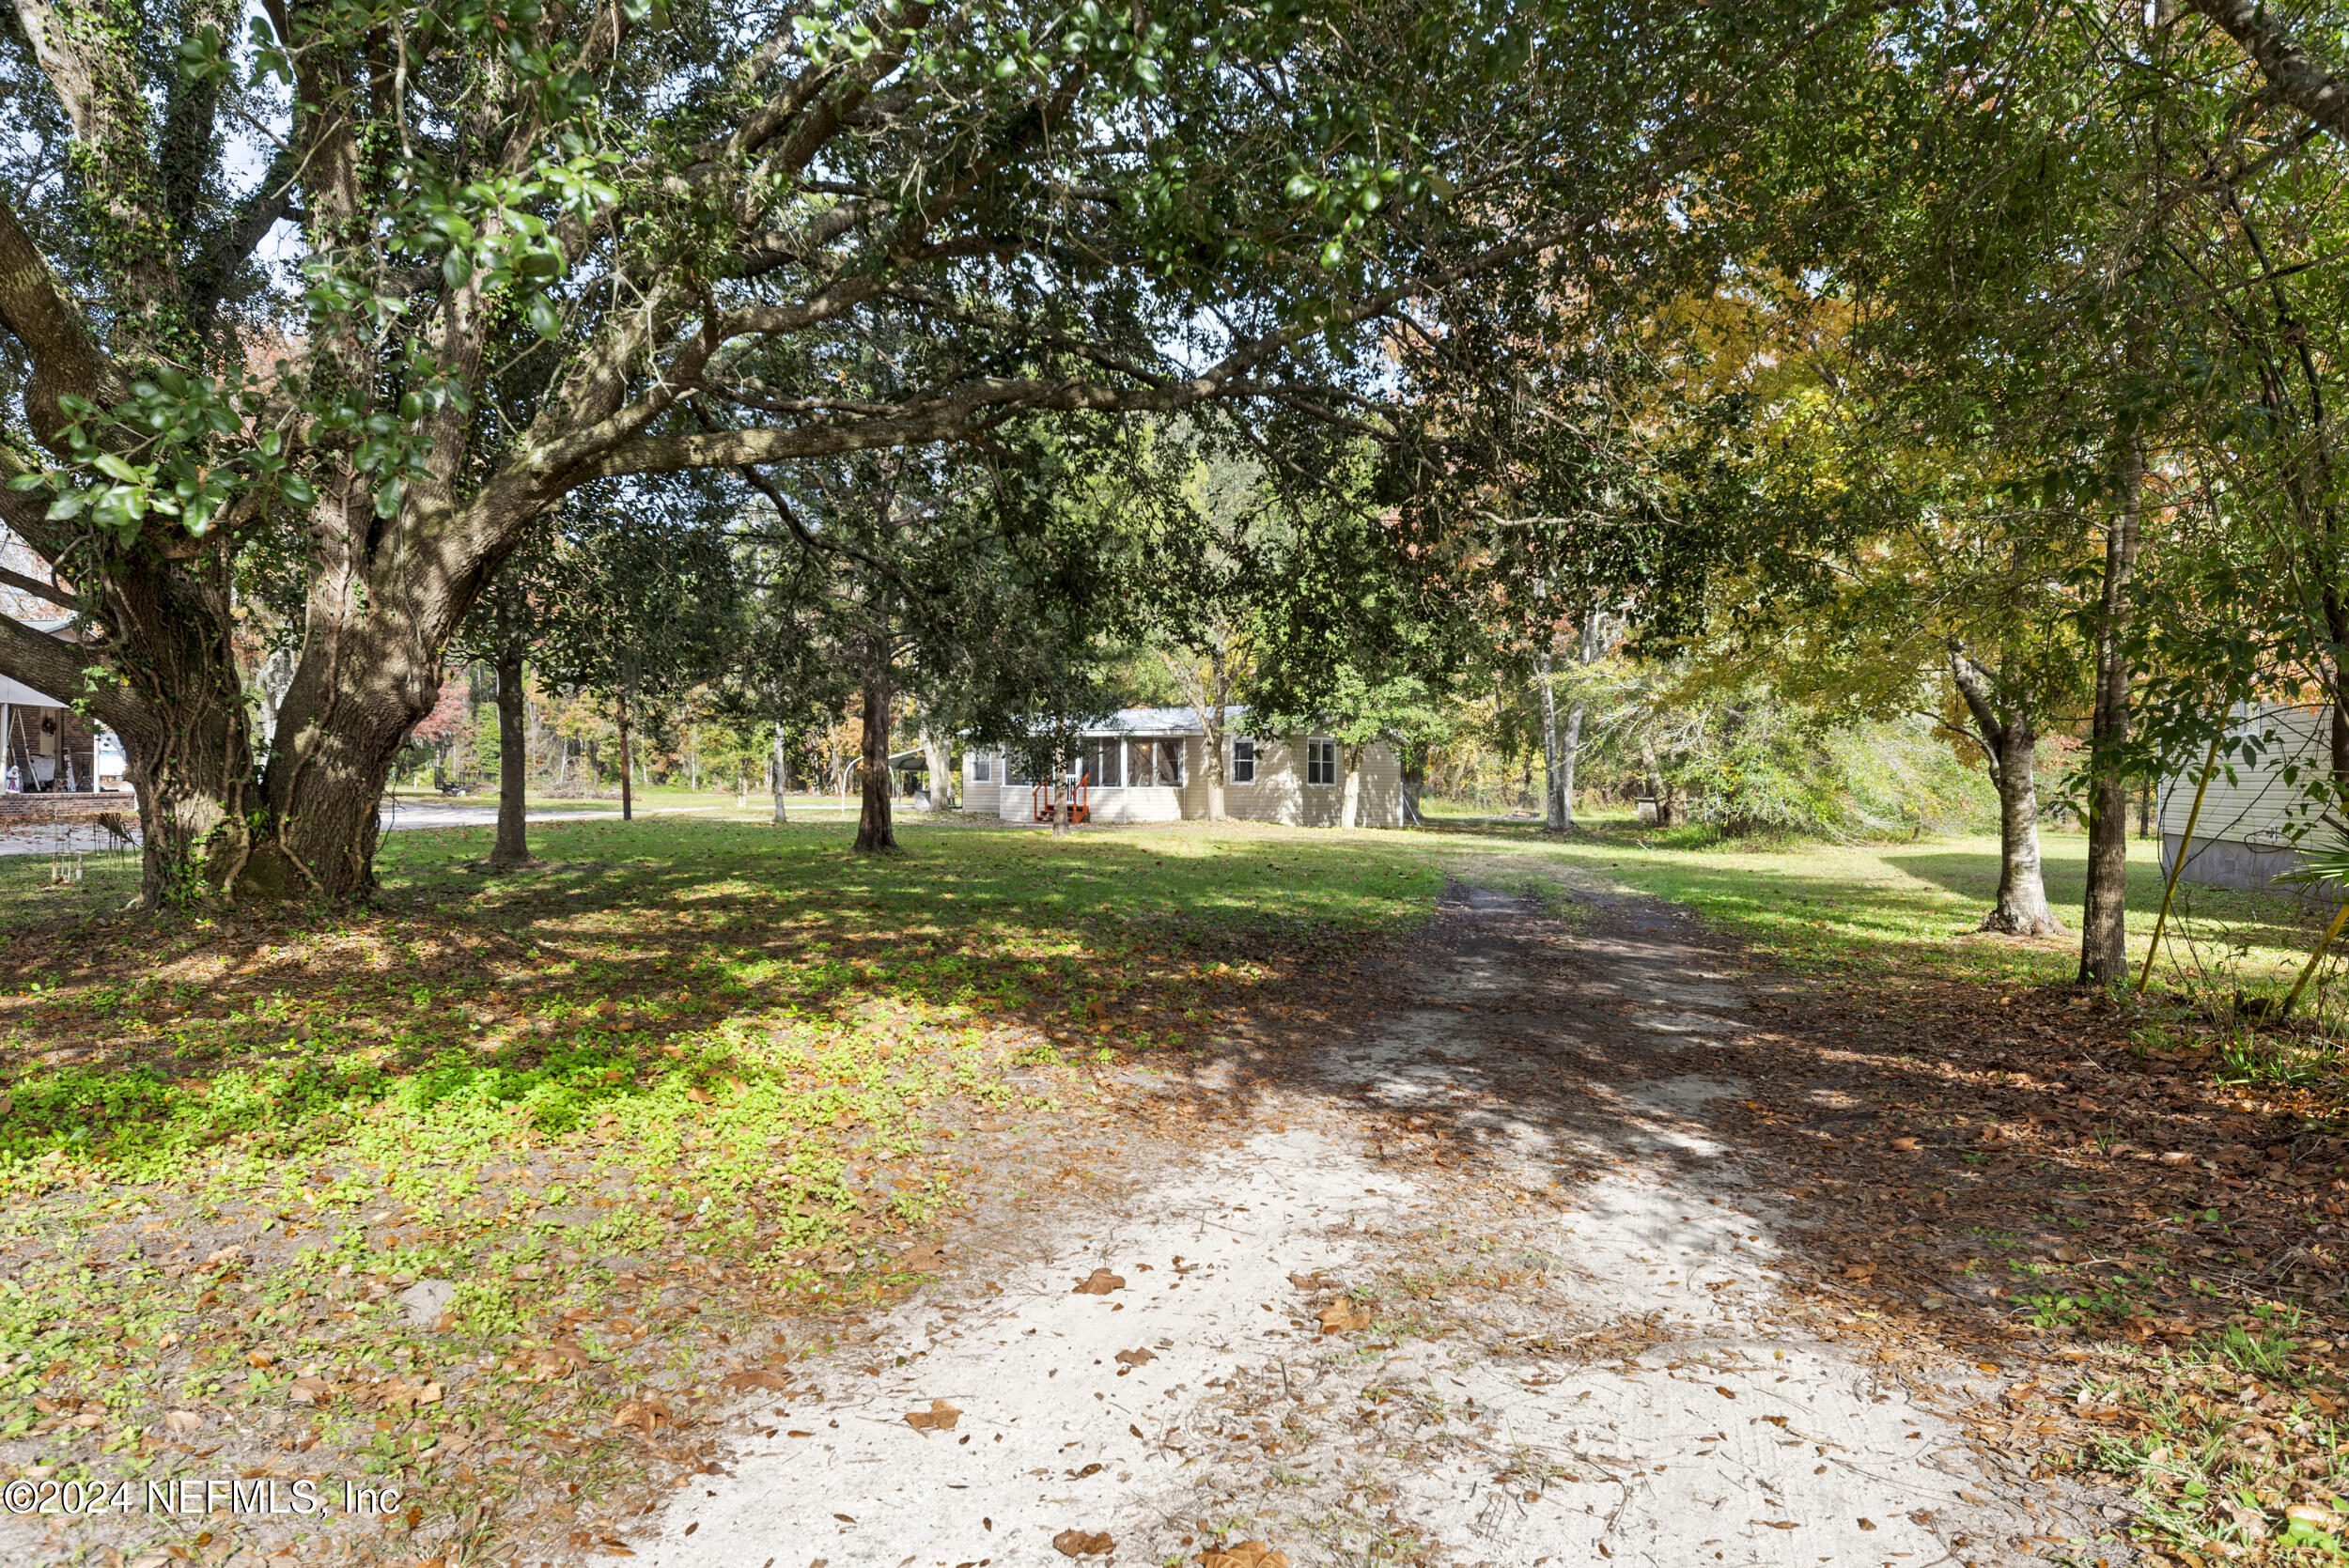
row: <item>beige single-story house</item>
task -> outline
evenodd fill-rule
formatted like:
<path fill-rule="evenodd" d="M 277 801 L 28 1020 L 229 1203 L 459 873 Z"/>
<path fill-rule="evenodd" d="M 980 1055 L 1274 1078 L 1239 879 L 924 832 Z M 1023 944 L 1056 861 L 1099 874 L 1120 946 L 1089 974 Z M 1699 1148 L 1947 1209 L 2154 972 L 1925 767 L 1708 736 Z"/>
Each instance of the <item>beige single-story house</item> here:
<path fill-rule="evenodd" d="M 1193 710 L 1185 708 L 1125 708 L 1081 735 L 1079 758 L 1066 777 L 1088 821 L 1105 823 L 1162 822 L 1207 817 L 1206 729 Z M 1306 826 L 1341 825 L 1347 763 L 1344 747 L 1330 737 L 1309 734 L 1269 737 L 1246 731 L 1244 707 L 1226 710 L 1224 812 L 1227 817 Z M 962 771 L 962 810 L 1020 823 L 1049 820 L 1052 807 L 1052 782 L 1027 776 L 1011 753 L 1000 749 L 965 749 Z M 1374 741 L 1361 749 L 1355 814 L 1360 827 L 1400 828 L 1404 820 L 1401 761 L 1390 744 Z"/>
<path fill-rule="evenodd" d="M 2198 884 L 2248 890 L 2263 889 L 2301 863 L 2300 841 L 2314 848 L 2330 835 L 2318 822 L 2306 786 L 2329 772 L 2329 714 L 2324 706 L 2275 704 L 2237 710 L 2229 737 L 2257 738 L 2261 747 L 2257 761 L 2221 761 L 2205 788 L 2199 815 L 2193 815 L 2201 758 L 2163 779 L 2158 790 L 2161 862 L 2165 877 L 2175 862 L 2192 815 L 2193 835 L 2180 880 Z M 2286 767 L 2295 768 L 2295 782 L 2284 780 Z"/>

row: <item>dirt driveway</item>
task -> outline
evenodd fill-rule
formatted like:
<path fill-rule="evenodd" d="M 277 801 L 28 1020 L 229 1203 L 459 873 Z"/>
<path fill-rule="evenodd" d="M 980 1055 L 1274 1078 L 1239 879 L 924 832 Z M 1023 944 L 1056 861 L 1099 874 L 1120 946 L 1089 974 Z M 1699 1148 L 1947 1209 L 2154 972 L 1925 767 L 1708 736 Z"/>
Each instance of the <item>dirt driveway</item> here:
<path fill-rule="evenodd" d="M 791 1361 L 793 1384 L 744 1402 L 730 1455 L 626 1532 L 637 1561 L 661 1568 L 832 1568 L 1201 1560 L 1209 1568 L 1321 1564 L 1885 1564 L 2127 1561 L 2111 1497 L 2092 1498 L 1974 1439 L 1967 1415 L 2038 1372 L 2023 1351 L 1984 1352 L 1985 1335 L 1890 1334 L 1814 1282 L 1836 1245 L 1771 1149 L 1729 1114 L 1759 1073 L 1800 1075 L 1816 1056 L 1773 1052 L 1776 981 L 1662 906 L 1589 887 L 1535 892 L 1503 862 L 1462 869 L 1426 936 L 1391 961 L 1337 972 L 1285 1017 L 1231 1020 L 1225 1052 L 1179 1072 L 1121 1076 L 1116 1120 L 1078 1188 L 1061 1193 L 1010 1144 L 1008 1194 L 951 1253 L 958 1269 L 833 1348 Z"/>

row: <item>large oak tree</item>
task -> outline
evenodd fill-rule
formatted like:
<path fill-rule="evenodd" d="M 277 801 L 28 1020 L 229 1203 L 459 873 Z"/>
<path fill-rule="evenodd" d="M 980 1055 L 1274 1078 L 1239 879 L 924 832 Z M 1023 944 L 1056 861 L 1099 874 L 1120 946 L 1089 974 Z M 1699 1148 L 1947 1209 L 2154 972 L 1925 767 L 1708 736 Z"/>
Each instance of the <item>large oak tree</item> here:
<path fill-rule="evenodd" d="M 1398 304 L 1595 236 L 1632 209 L 1654 210 L 1721 147 L 1758 82 L 1783 95 L 1790 59 L 1852 34 L 1818 7 L 1683 8 L 1609 0 L 1130 5 L 808 0 L 742 8 L 641 0 L 263 0 L 257 14 L 212 0 L 17 0 L 0 43 L 0 87 L 24 129 L 0 154 L 0 373 L 14 395 L 0 442 L 0 517 L 71 585 L 46 593 L 85 620 L 81 645 L 0 623 L 0 670 L 86 706 L 125 737 L 146 831 L 147 894 L 354 895 L 369 888 L 375 803 L 401 735 L 434 703 L 445 642 L 533 517 L 588 482 L 971 439 L 1022 411 L 1169 411 L 1212 398 L 1344 417 L 1377 393 L 1376 334 Z M 241 572 L 269 551 L 303 585 L 298 665 L 271 746 L 257 740 L 232 646 Z M 876 402 L 841 387 L 832 356 L 881 323 L 933 343 L 923 383 Z"/>

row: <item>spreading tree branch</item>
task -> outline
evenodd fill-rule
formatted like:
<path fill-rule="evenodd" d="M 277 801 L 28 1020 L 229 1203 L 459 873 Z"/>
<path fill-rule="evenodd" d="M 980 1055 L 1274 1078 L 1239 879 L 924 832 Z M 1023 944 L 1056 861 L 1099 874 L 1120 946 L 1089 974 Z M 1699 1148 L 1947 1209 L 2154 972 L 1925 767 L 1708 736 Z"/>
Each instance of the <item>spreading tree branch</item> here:
<path fill-rule="evenodd" d="M 76 614 L 81 613 L 81 603 L 74 595 L 57 586 L 0 567 L 0 587 L 10 588 L 44 600 Z"/>
<path fill-rule="evenodd" d="M 2265 6 L 2255 0 L 2186 0 L 2186 4 L 2231 35 L 2251 56 L 2280 99 L 2342 141 L 2349 144 L 2349 81 L 2307 53 L 2275 23 Z"/>
<path fill-rule="evenodd" d="M 69 298 L 7 197 L 0 192 L 0 325 L 22 345 L 34 366 L 33 383 L 25 396 L 39 434 L 45 442 L 63 422 L 54 402 L 63 394 L 102 401 L 119 383 L 119 376 L 95 338 L 80 308 Z"/>

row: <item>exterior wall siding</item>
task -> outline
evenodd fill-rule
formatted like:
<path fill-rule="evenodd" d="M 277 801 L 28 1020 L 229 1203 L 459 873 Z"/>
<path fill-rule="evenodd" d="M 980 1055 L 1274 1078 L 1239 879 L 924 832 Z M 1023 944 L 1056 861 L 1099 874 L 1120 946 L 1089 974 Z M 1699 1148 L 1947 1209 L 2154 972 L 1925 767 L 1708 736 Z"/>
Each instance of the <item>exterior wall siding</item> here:
<path fill-rule="evenodd" d="M 2199 829 L 2181 879 L 2206 886 L 2252 891 L 2267 889 L 2278 877 L 2298 867 L 2302 857 L 2294 849 L 2255 846 L 2232 840 L 2203 837 Z M 2183 834 L 2166 831 L 2162 834 L 2161 867 L 2166 877 L 2176 859 Z"/>
<path fill-rule="evenodd" d="M 1301 746 L 1293 751 L 1288 742 L 1257 736 L 1255 778 L 1252 784 L 1227 784 L 1225 798 L 1227 815 L 1239 819 L 1301 825 L 1306 823 Z"/>
<path fill-rule="evenodd" d="M 1182 819 L 1203 819 L 1207 816 L 1209 773 L 1206 738 L 1204 734 L 1188 737 L 1185 741 L 1183 784 L 1179 793 L 1179 812 Z M 1228 765 L 1228 737 L 1226 742 L 1226 760 Z"/>
<path fill-rule="evenodd" d="M 1310 827 L 1336 827 L 1343 817 L 1344 780 L 1325 785 L 1305 783 L 1305 735 L 1278 739 L 1258 737 L 1256 783 L 1226 786 L 1226 814 L 1238 818 Z M 1382 741 L 1364 747 L 1357 804 L 1359 824 L 1372 828 L 1399 828 L 1403 825 L 1401 761 L 1392 747 Z"/>
<path fill-rule="evenodd" d="M 999 810 L 999 783 L 1002 763 L 999 755 L 991 759 L 988 782 L 981 783 L 975 779 L 975 764 L 978 753 L 966 751 L 962 766 L 962 811 L 982 815 L 996 815 Z"/>
<path fill-rule="evenodd" d="M 1225 808 L 1228 817 L 1307 827 L 1336 827 L 1342 816 L 1344 782 L 1308 785 L 1304 781 L 1305 736 L 1280 739 L 1258 737 L 1255 782 L 1225 785 Z M 1179 786 L 1130 786 L 1089 791 L 1092 820 L 1107 824 L 1204 819 L 1207 815 L 1208 776 L 1205 736 L 1194 735 L 1185 738 L 1184 783 Z M 1376 741 L 1363 749 L 1358 798 L 1358 818 L 1363 828 L 1403 827 L 1403 788 L 1399 756 L 1390 745 Z M 1034 820 L 1034 785 L 1001 783 L 1002 758 L 996 758 L 997 782 L 976 783 L 967 755 L 963 774 L 964 810 L 1011 822 Z"/>
<path fill-rule="evenodd" d="M 1364 827 L 1400 829 L 1403 825 L 1403 785 L 1399 756 L 1391 745 L 1376 741 L 1364 748 L 1361 767 L 1361 777 L 1357 802 L 1358 824 Z"/>
<path fill-rule="evenodd" d="M 2296 763 L 2302 781 L 2329 768 L 2326 714 L 2314 706 L 2275 706 L 2239 717 L 2232 733 L 2263 737 L 2265 750 L 2255 763 L 2220 764 L 2206 788 L 2181 880 L 2204 885 L 2248 890 L 2263 889 L 2302 862 L 2289 832 L 2310 820 L 2301 785 L 2284 781 L 2283 768 Z M 2164 875 L 2175 861 L 2193 805 L 2199 778 L 2200 757 L 2186 769 L 2165 780 L 2158 794 Z"/>
<path fill-rule="evenodd" d="M 1184 791 L 1175 787 L 1152 785 L 1095 789 L 1088 792 L 1091 821 L 1107 823 L 1179 821 L 1189 815 L 1184 809 Z"/>

